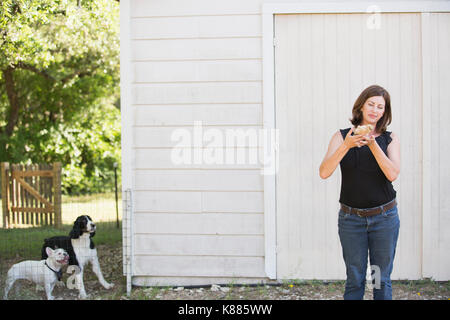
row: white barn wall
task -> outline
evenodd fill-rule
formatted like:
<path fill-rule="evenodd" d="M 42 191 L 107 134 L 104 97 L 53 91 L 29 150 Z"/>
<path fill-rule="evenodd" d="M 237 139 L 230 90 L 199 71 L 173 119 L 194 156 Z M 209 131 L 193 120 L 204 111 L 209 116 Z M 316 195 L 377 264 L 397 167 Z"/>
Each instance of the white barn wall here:
<path fill-rule="evenodd" d="M 135 243 L 135 284 L 151 285 L 228 283 L 237 280 L 250 283 L 265 279 L 264 256 L 263 178 L 257 164 L 227 165 L 212 164 L 176 165 L 169 160 L 174 143 L 170 138 L 174 129 L 186 129 L 192 131 L 193 121 L 202 120 L 203 129 L 256 129 L 262 127 L 262 105 L 261 22 L 259 1 L 227 3 L 222 9 L 213 7 L 209 1 L 191 3 L 163 1 L 133 1 L 131 22 L 133 74 L 133 104 L 136 108 L 134 127 L 135 179 Z M 235 8 L 228 10 L 224 7 L 231 5 Z M 213 11 L 202 11 L 209 6 Z M 245 144 L 240 150 L 247 150 Z"/>
<path fill-rule="evenodd" d="M 132 149 L 129 162 L 133 177 L 126 177 L 134 191 L 134 228 L 136 232 L 133 283 L 137 285 L 177 285 L 225 283 L 237 280 L 249 283 L 267 279 L 264 270 L 264 242 L 263 227 L 264 215 L 263 180 L 258 165 L 220 166 L 216 165 L 175 166 L 170 160 L 170 131 L 174 129 L 193 125 L 193 121 L 202 120 L 204 129 L 217 128 L 262 127 L 262 36 L 261 15 L 263 3 L 294 3 L 306 1 L 220 0 L 193 0 L 189 1 L 169 0 L 130 0 L 130 26 L 121 30 L 130 34 L 129 52 L 122 56 L 123 78 L 127 83 L 121 86 L 131 93 L 125 97 L 131 119 L 126 120 L 128 125 L 132 122 L 131 136 L 126 141 Z M 440 254 L 444 253 L 449 244 L 443 233 L 428 244 L 428 248 L 439 242 Z M 440 188 L 442 222 L 447 209 L 444 195 L 445 189 Z M 446 102 L 445 93 L 441 93 L 441 101 Z M 195 249 L 179 245 L 182 241 Z M 441 187 L 449 182 L 442 177 Z M 430 267 L 428 274 L 434 274 L 434 269 Z M 128 5 L 123 0 L 120 7 Z M 442 154 L 433 149 L 434 154 Z M 436 228 L 434 223 L 429 230 Z M 251 239 L 248 243 L 242 239 Z M 245 250 L 240 250 L 245 243 Z"/>
<path fill-rule="evenodd" d="M 276 16 L 276 104 L 277 126 L 280 130 L 280 170 L 277 177 L 277 197 L 278 277 L 283 278 L 334 279 L 346 277 L 337 228 L 337 213 L 339 209 L 340 167 L 327 181 L 318 177 L 318 166 L 322 160 L 331 136 L 340 128 L 349 128 L 352 105 L 363 88 L 375 83 L 386 87 L 392 95 L 393 125 L 388 128 L 401 138 L 402 172 L 394 184 L 397 190 L 401 223 L 393 279 L 416 279 L 421 277 L 421 246 L 422 242 L 421 203 L 421 130 L 411 130 L 411 127 L 420 129 L 422 116 L 420 37 L 420 13 L 390 13 L 381 15 L 379 31 L 366 28 L 367 15 L 363 14 L 325 14 L 303 15 L 297 14 Z"/>
<path fill-rule="evenodd" d="M 450 129 L 447 124 L 450 119 L 449 107 L 450 103 L 450 19 L 448 14 L 430 13 L 423 16 L 424 31 L 423 36 L 424 47 L 423 54 L 424 76 L 423 101 L 424 105 L 423 122 L 423 143 L 424 147 L 423 166 L 424 177 L 423 208 L 423 276 L 445 281 L 450 279 L 450 233 L 448 232 L 450 224 L 450 154 L 448 150 L 448 143 L 450 136 Z"/>
<path fill-rule="evenodd" d="M 195 121 L 202 120 L 203 124 L 210 125 L 257 125 L 262 123 L 262 105 L 257 103 L 255 104 L 247 103 L 245 104 L 214 104 L 214 112 L 209 112 L 211 108 L 210 105 L 193 104 L 179 105 L 164 105 L 162 106 L 154 105 L 150 108 L 140 108 L 136 109 L 136 117 L 134 121 L 136 127 L 141 126 L 154 126 L 161 127 L 169 124 L 175 126 L 192 125 Z"/>

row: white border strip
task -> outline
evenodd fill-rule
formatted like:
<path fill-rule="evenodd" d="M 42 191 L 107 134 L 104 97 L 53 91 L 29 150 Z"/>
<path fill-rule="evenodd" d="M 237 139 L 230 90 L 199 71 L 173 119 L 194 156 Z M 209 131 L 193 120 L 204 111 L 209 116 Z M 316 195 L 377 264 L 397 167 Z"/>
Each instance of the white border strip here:
<path fill-rule="evenodd" d="M 133 261 L 133 245 L 132 236 L 134 231 L 133 228 L 133 214 L 132 216 L 133 208 L 133 199 L 131 190 L 128 189 L 123 193 L 125 201 L 123 203 L 124 206 L 123 225 L 125 221 L 126 226 L 125 231 L 126 235 L 122 240 L 125 247 L 123 251 L 125 255 L 124 259 L 126 271 L 126 286 L 127 296 L 131 295 L 134 266 Z"/>
<path fill-rule="evenodd" d="M 263 123 L 264 129 L 270 132 L 275 128 L 275 99 L 274 46 L 273 38 L 274 32 L 274 15 L 271 13 L 266 13 L 262 15 L 262 29 L 263 35 L 262 44 L 263 54 L 262 52 L 263 64 Z M 277 271 L 276 262 L 277 262 L 276 251 L 277 242 L 276 235 L 276 173 L 264 176 L 264 202 L 265 256 L 265 271 L 268 278 L 273 279 L 277 278 L 276 269 Z M 278 150 L 275 150 L 275 155 L 274 159 L 277 159 Z"/>
<path fill-rule="evenodd" d="M 262 5 L 262 12 L 263 88 L 263 121 L 264 129 L 276 129 L 275 108 L 275 94 L 274 27 L 274 14 L 329 13 L 371 13 L 375 11 L 380 13 L 397 12 L 418 13 L 441 12 L 450 12 L 450 2 L 442 1 L 401 1 L 379 2 L 358 2 L 319 2 L 297 3 L 268 3 Z M 276 175 L 270 175 L 264 177 L 264 199 L 265 247 L 265 272 L 270 279 L 277 279 L 277 242 L 276 209 L 277 204 L 276 189 Z M 429 198 L 425 191 L 429 189 L 429 150 L 424 148 L 424 178 L 423 195 L 424 199 L 423 210 L 429 209 Z M 429 138 L 428 123 L 424 123 L 424 139 Z M 424 121 L 429 121 L 425 114 Z M 423 254 L 427 254 L 425 247 Z M 424 272 L 428 271 L 425 265 Z M 428 74 L 424 72 L 424 78 Z"/>
<path fill-rule="evenodd" d="M 127 294 L 131 294 L 131 286 L 133 273 L 132 256 L 133 231 L 132 226 L 133 204 L 132 192 L 134 183 L 133 172 L 134 165 L 133 134 L 132 129 L 134 117 L 134 108 L 132 104 L 132 89 L 133 71 L 131 61 L 131 1 L 120 1 L 120 73 L 121 103 L 121 150 L 122 160 L 122 192 L 123 209 L 126 209 L 125 214 L 122 218 L 122 234 L 127 236 L 123 243 L 126 263 L 125 270 L 127 278 Z"/>
<path fill-rule="evenodd" d="M 450 7 L 450 3 L 446 1 L 384 1 L 362 2 L 358 1 L 350 2 L 318 2 L 296 3 L 269 3 L 263 5 L 263 14 L 270 14 L 309 13 L 366 13 L 370 9 L 376 7 L 383 13 L 394 12 L 406 12 L 411 13 L 416 12 L 420 13 L 427 12 L 448 12 Z"/>
<path fill-rule="evenodd" d="M 134 110 L 132 103 L 132 92 L 133 72 L 131 60 L 131 14 L 130 1 L 120 1 L 120 77 L 121 99 L 121 137 L 122 159 L 122 190 L 124 190 L 132 188 L 133 174 L 133 162 L 134 158 L 133 151 L 133 134 L 132 130 Z"/>
<path fill-rule="evenodd" d="M 422 53 L 422 123 L 422 148 L 423 152 L 422 157 L 422 231 L 422 245 L 421 260 L 422 258 L 421 273 L 422 277 L 432 278 L 433 274 L 434 259 L 433 258 L 433 249 L 436 244 L 434 241 L 435 237 L 432 231 L 434 216 L 431 193 L 433 180 L 432 173 L 433 135 L 431 110 L 432 104 L 432 50 L 433 50 L 430 36 L 431 32 L 430 20 L 431 18 L 429 13 L 421 13 Z"/>

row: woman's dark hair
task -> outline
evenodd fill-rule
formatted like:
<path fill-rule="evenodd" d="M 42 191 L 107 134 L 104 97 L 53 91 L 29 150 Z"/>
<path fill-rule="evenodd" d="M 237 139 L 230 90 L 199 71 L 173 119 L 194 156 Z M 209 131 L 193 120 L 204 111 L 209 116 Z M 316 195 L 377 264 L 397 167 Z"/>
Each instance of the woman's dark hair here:
<path fill-rule="evenodd" d="M 382 96 L 385 101 L 385 110 L 383 116 L 378 121 L 376 126 L 375 131 L 379 133 L 383 133 L 387 130 L 387 126 L 391 123 L 392 117 L 391 111 L 390 96 L 387 90 L 380 86 L 376 85 L 372 85 L 363 90 L 355 102 L 352 111 L 352 119 L 350 119 L 351 122 L 355 127 L 361 124 L 363 118 L 361 110 L 364 104 L 370 97 L 377 96 Z"/>

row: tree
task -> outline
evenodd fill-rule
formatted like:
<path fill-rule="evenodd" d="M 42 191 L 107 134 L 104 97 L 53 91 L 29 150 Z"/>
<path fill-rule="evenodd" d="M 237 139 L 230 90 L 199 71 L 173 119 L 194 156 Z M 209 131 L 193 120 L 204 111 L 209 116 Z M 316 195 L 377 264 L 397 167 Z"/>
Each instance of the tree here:
<path fill-rule="evenodd" d="M 87 156 L 89 148 L 95 153 L 95 145 L 82 145 L 90 142 L 82 139 L 66 141 L 60 137 L 68 137 L 83 129 L 90 130 L 97 125 L 91 121 L 103 121 L 102 112 L 114 112 L 117 119 L 118 110 L 110 109 L 119 99 L 119 8 L 117 0 L 3 0 L 0 4 L 0 160 L 15 162 L 43 162 L 62 161 L 68 170 L 75 165 L 85 168 L 85 176 L 89 177 L 95 170 L 88 171 L 97 165 L 88 162 L 93 158 Z M 120 132 L 106 148 L 115 149 L 120 145 Z M 119 155 L 115 152 L 114 159 L 95 159 L 99 161 L 119 161 Z M 62 148 L 65 143 L 73 144 Z M 84 154 L 78 151 L 85 150 Z"/>

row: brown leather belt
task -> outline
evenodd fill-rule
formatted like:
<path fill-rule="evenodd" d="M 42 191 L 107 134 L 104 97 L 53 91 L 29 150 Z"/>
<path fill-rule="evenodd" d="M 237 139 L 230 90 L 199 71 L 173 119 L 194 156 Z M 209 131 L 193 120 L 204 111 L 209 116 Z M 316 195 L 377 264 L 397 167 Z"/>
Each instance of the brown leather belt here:
<path fill-rule="evenodd" d="M 396 199 L 395 199 L 390 202 L 384 205 L 378 207 L 367 209 L 362 209 L 354 208 L 341 204 L 341 210 L 346 213 L 349 214 L 353 214 L 357 215 L 361 217 L 368 217 L 380 214 L 391 209 L 395 207 L 396 203 L 397 205 Z"/>

